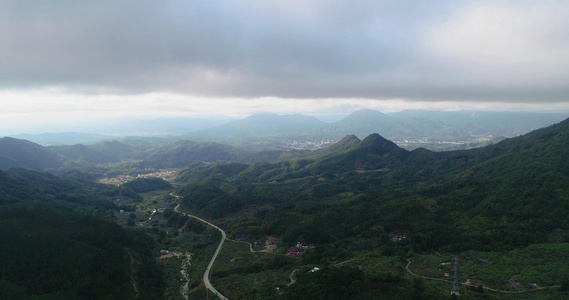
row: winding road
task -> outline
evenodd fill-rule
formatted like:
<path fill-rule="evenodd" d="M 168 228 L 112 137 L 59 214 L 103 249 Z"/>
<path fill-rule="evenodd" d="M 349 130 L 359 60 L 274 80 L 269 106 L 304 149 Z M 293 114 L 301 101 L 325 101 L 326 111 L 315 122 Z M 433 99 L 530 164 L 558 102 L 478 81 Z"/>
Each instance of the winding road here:
<path fill-rule="evenodd" d="M 226 239 L 226 235 L 225 231 L 213 224 L 205 220 L 194 215 L 188 214 L 179 210 L 179 204 L 173 209 L 177 212 L 181 213 L 186 216 L 194 218 L 213 227 L 221 232 L 222 238 L 212 258 L 209 263 L 203 276 L 203 280 L 206 286 L 206 288 L 216 295 L 221 299 L 225 300 L 229 300 L 215 289 L 210 283 L 209 278 L 210 271 L 222 247 L 222 246 Z"/>

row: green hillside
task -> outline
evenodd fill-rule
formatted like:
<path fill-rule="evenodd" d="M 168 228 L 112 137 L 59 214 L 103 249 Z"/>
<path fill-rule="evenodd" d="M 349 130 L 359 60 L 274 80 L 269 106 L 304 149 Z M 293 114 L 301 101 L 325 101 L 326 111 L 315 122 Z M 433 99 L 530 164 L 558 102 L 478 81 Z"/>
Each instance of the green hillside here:
<path fill-rule="evenodd" d="M 89 146 L 89 148 L 112 157 L 120 159 L 128 159 L 133 158 L 135 152 L 135 148 L 133 147 L 115 140 L 110 141 L 103 141 Z"/>
<path fill-rule="evenodd" d="M 273 163 L 233 164 L 195 164 L 179 173 L 177 193 L 182 196 L 181 204 L 190 210 L 223 225 L 230 237 L 252 241 L 266 236 L 279 237 L 279 248 L 294 249 L 297 243 L 316 246 L 301 253 L 297 265 L 329 267 L 312 275 L 307 266 L 298 276 L 298 282 L 284 290 L 282 297 L 291 299 L 320 297 L 330 291 L 329 297 L 364 298 L 447 299 L 450 285 L 443 283 L 453 268 L 441 269 L 441 264 L 459 255 L 463 261 L 460 283 L 474 283 L 470 289 L 461 286 L 465 299 L 517 298 L 520 291 L 525 299 L 553 299 L 566 297 L 569 284 L 565 271 L 569 266 L 565 256 L 569 255 L 569 226 L 566 220 L 569 206 L 569 119 L 558 124 L 484 148 L 464 151 L 434 152 L 425 149 L 405 150 L 375 133 L 362 140 L 350 135 L 328 149 L 316 151 L 309 157 Z M 245 277 L 226 272 L 219 275 L 218 283 L 222 286 L 237 278 L 246 282 Z M 410 279 L 404 263 L 429 280 Z M 236 296 L 239 285 L 224 290 Z M 341 281 L 348 274 L 360 279 Z M 339 268 L 344 263 L 352 267 Z"/>
<path fill-rule="evenodd" d="M 119 162 L 117 158 L 110 156 L 92 149 L 80 144 L 76 144 L 69 146 L 51 146 L 50 149 L 55 152 L 61 155 L 65 159 L 72 162 L 82 164 L 95 164 L 114 163 Z"/>
<path fill-rule="evenodd" d="M 34 143 L 24 140 L 6 137 L 0 139 L 0 170 L 5 169 L 21 167 L 37 170 L 54 169 L 62 166 L 62 159 L 55 153 L 46 148 Z"/>
<path fill-rule="evenodd" d="M 153 255 L 154 241 L 140 232 L 124 229 L 114 223 L 97 216 L 104 215 L 115 206 L 108 198 L 102 195 L 104 188 L 93 185 L 86 186 L 50 175 L 19 169 L 0 171 L 0 299 L 156 299 L 162 297 L 163 291 L 162 273 L 157 267 Z"/>
<path fill-rule="evenodd" d="M 535 132 L 522 137 L 506 140 L 496 145 L 474 150 L 437 153 L 422 149 L 409 152 L 376 134 L 370 136 L 359 142 L 350 137 L 351 147 L 315 157 L 277 163 L 257 163 L 220 177 L 219 164 L 197 166 L 181 173 L 180 178 L 204 178 L 179 190 L 185 196 L 182 203 L 195 211 L 216 216 L 238 213 L 241 208 L 272 206 L 270 212 L 254 220 L 256 226 L 250 234 L 277 234 L 285 237 L 291 243 L 301 236 L 313 241 L 328 242 L 368 235 L 375 228 L 381 228 L 378 237 L 396 232 L 407 232 L 412 236 L 405 249 L 419 251 L 477 249 L 509 249 L 534 243 L 547 242 L 550 234 L 556 229 L 569 230 L 564 218 L 569 208 L 569 162 L 565 159 L 569 153 L 569 120 Z"/>

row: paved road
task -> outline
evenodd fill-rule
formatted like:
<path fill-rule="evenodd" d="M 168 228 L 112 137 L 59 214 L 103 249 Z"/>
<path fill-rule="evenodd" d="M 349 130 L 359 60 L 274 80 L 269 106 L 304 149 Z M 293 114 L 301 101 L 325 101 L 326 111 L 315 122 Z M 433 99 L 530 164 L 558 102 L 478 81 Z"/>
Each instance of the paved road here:
<path fill-rule="evenodd" d="M 203 280 L 207 288 L 221 299 L 228 300 L 228 299 L 215 289 L 211 284 L 209 280 L 209 274 L 212 267 L 219 253 L 226 238 L 226 234 L 225 231 L 213 224 L 203 219 L 196 216 L 179 211 L 179 205 L 177 205 L 174 210 L 183 214 L 190 217 L 194 218 L 211 226 L 220 231 L 222 235 L 222 238 L 214 254 L 207 267 L 203 277 Z"/>

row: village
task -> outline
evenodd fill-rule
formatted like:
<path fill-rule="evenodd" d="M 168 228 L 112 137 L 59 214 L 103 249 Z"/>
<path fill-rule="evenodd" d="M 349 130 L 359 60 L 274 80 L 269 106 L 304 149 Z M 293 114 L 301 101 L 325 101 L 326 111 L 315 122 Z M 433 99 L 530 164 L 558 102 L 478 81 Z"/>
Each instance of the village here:
<path fill-rule="evenodd" d="M 160 178 L 165 180 L 171 178 L 175 177 L 177 173 L 175 170 L 168 170 L 170 169 L 156 171 L 155 169 L 146 168 L 144 171 L 149 171 L 149 173 L 139 174 L 135 176 L 129 175 L 119 175 L 115 177 L 108 177 L 100 180 L 101 183 L 107 184 L 120 185 L 138 178 Z"/>
<path fill-rule="evenodd" d="M 279 249 L 279 239 L 274 236 L 268 236 L 264 243 L 260 240 L 256 240 L 254 243 L 255 246 L 264 248 L 263 252 L 276 253 Z M 286 249 L 286 255 L 297 256 L 301 255 L 304 251 L 315 248 L 315 244 L 304 244 L 301 242 L 297 242 L 295 246 Z"/>

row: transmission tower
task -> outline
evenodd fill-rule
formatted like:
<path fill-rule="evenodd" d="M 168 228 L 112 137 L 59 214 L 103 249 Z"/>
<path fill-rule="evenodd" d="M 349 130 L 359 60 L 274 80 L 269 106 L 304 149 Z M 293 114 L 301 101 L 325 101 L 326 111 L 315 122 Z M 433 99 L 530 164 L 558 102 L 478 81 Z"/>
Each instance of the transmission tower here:
<path fill-rule="evenodd" d="M 459 295 L 459 291 L 458 272 L 458 259 L 459 258 L 455 257 L 454 268 L 454 277 L 453 286 L 451 292 L 451 294 L 455 295 Z"/>

